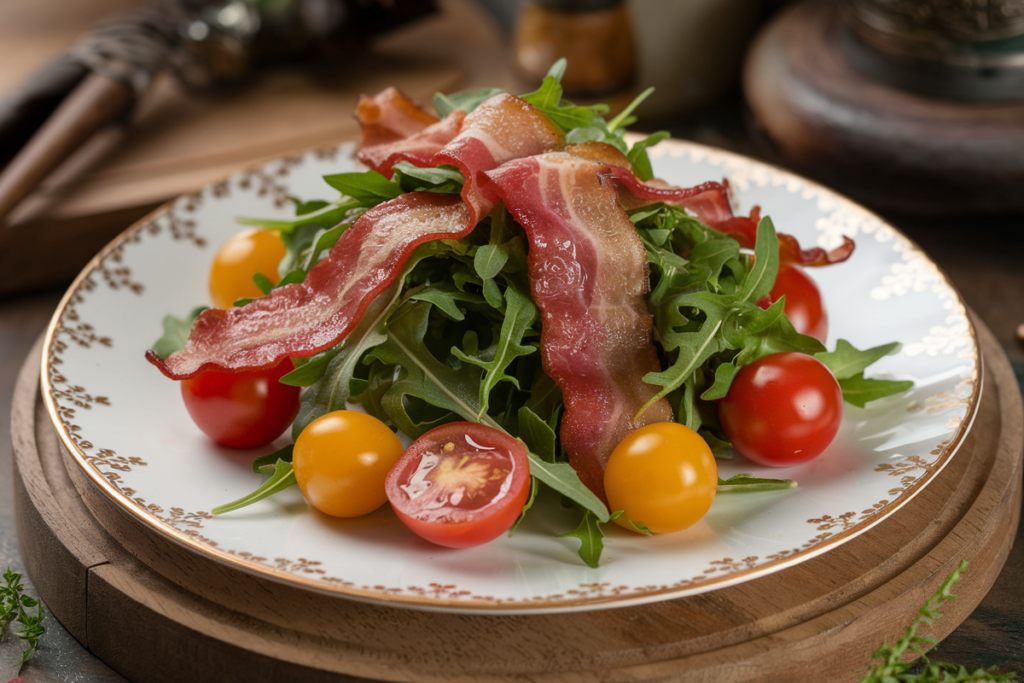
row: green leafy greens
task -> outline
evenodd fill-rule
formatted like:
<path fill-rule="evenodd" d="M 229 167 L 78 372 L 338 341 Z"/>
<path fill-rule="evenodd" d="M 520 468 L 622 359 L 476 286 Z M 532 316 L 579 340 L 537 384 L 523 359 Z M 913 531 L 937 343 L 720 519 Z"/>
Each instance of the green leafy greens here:
<path fill-rule="evenodd" d="M 564 406 L 559 388 L 543 369 L 539 355 L 540 315 L 530 296 L 525 232 L 501 203 L 465 239 L 432 241 L 418 247 L 397 281 L 370 305 L 360 322 L 342 343 L 308 358 L 294 359 L 296 368 L 281 381 L 306 388 L 292 433 L 295 439 L 312 420 L 352 403 L 412 438 L 453 420 L 477 421 L 521 439 L 527 446 L 532 477 L 529 499 L 516 526 L 533 506 L 535 498 L 548 488 L 579 512 L 579 526 L 563 535 L 580 541 L 579 556 L 589 566 L 597 566 L 604 544 L 602 526 L 622 517 L 623 511 L 612 511 L 579 480 L 556 436 Z M 759 223 L 753 258 L 734 239 L 703 224 L 682 208 L 656 203 L 628 212 L 647 254 L 652 287 L 647 301 L 664 364 L 643 379 L 659 389 L 648 404 L 667 397 L 677 421 L 699 432 L 716 451 L 728 446 L 713 401 L 724 397 L 740 369 L 766 355 L 790 350 L 815 355 L 834 371 L 847 401 L 858 405 L 909 389 L 911 383 L 863 377 L 867 366 L 900 348 L 895 344 L 859 351 L 842 339 L 831 353 L 816 339 L 798 333 L 784 313 L 781 299 L 763 310 L 757 302 L 771 291 L 779 266 L 779 241 L 770 218 Z M 410 191 L 460 193 L 465 180 L 454 167 L 420 168 L 401 161 L 390 180 L 376 171 L 330 174 L 324 181 L 342 195 L 333 201 L 295 199 L 296 217 L 288 221 L 241 220 L 280 231 L 287 251 L 279 267 L 280 286 L 301 281 L 364 211 Z M 537 90 L 522 97 L 560 126 L 570 144 L 598 141 L 612 145 L 627 157 L 641 181 L 654 177 L 647 150 L 669 134 L 660 131 L 628 147 L 623 133 L 650 89 L 609 121 L 605 105 L 580 106 L 565 100 L 560 82 L 566 62 L 557 62 Z M 236 510 L 294 484 L 290 448 L 256 460 L 253 470 L 270 477 L 249 496 L 214 509 L 215 514 Z M 740 474 L 719 482 L 719 492 L 781 491 L 795 487 L 797 482 Z M 434 107 L 442 117 L 459 108 L 468 113 L 501 90 L 491 89 L 435 96 Z M 165 334 L 153 349 L 164 356 L 182 347 L 197 309 L 188 320 L 164 319 Z M 650 533 L 640 520 L 623 520 L 638 533 Z M 268 277 L 254 277 L 265 293 L 272 287 Z"/>
<path fill-rule="evenodd" d="M 0 641 L 9 624 L 13 622 L 20 624 L 21 628 L 13 634 L 29 646 L 23 652 L 17 664 L 18 668 L 34 656 L 38 648 L 39 640 L 46 630 L 42 623 L 45 617 L 41 601 L 26 594 L 21 580 L 22 576 L 8 568 L 3 575 L 4 585 L 0 586 Z"/>

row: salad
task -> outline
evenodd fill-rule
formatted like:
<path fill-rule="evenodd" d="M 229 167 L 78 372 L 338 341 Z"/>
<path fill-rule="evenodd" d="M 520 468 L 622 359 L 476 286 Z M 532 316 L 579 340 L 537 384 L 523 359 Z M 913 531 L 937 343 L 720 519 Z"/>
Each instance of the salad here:
<path fill-rule="evenodd" d="M 837 250 L 805 249 L 754 209 L 750 216 L 733 215 L 727 184 L 713 182 L 679 189 L 654 178 L 646 149 L 668 135 L 662 132 L 628 146 L 623 132 L 646 93 L 610 121 L 603 106 L 577 106 L 562 99 L 560 62 L 537 91 L 518 97 L 496 89 L 434 96 L 435 117 L 392 89 L 361 101 L 356 113 L 364 132 L 359 158 L 371 170 L 324 177 L 341 196 L 330 200 L 296 200 L 293 220 L 241 219 L 258 228 L 237 234 L 216 255 L 209 280 L 214 307 L 164 321 L 165 334 L 146 355 L 166 376 L 179 381 L 186 406 L 199 428 L 223 445 L 246 448 L 269 443 L 290 427 L 295 444 L 256 460 L 252 469 L 270 476 L 253 494 L 213 510 L 222 515 L 297 483 L 309 503 L 326 514 L 352 518 L 389 503 L 412 532 L 439 544 L 462 548 L 488 541 L 515 527 L 545 488 L 579 510 L 579 526 L 564 535 L 580 539 L 580 558 L 596 567 L 602 548 L 602 525 L 613 521 L 640 534 L 667 533 L 689 527 L 706 513 L 718 493 L 791 488 L 790 479 L 718 478 L 715 458 L 737 454 L 756 463 L 784 467 L 820 456 L 838 432 L 844 400 L 858 405 L 909 389 L 910 383 L 864 377 L 867 366 L 900 347 L 895 343 L 861 351 L 841 339 L 833 351 L 826 350 L 827 317 L 818 289 L 802 269 L 844 262 L 855 249 L 849 238 Z M 396 431 L 414 441 L 405 449 Z"/>

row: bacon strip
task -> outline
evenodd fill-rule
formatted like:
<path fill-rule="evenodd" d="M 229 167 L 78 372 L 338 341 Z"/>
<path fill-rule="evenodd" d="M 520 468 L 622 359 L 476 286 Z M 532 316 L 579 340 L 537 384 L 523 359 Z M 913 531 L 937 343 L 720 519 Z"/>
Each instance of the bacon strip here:
<path fill-rule="evenodd" d="M 474 228 L 468 207 L 457 196 L 423 192 L 403 195 L 366 212 L 343 235 L 328 257 L 310 270 L 304 282 L 280 288 L 240 308 L 207 310 L 196 319 L 185 347 L 163 361 L 150 351 L 146 357 L 171 379 L 188 379 L 205 370 L 237 371 L 272 367 L 286 357 L 309 356 L 338 344 L 359 321 L 363 313 L 376 296 L 393 282 L 417 246 L 430 240 L 462 238 Z"/>
<path fill-rule="evenodd" d="M 485 174 L 516 219 L 525 228 L 530 244 L 528 259 L 532 296 L 542 315 L 541 350 L 544 369 L 561 388 L 566 408 L 561 427 L 561 439 L 571 463 L 585 485 L 604 500 L 603 472 L 614 446 L 633 430 L 645 424 L 673 420 L 669 402 L 660 399 L 634 423 L 633 416 L 658 390 L 642 381 L 644 374 L 661 370 L 652 338 L 653 321 L 644 301 L 649 285 L 646 252 L 626 212 L 618 205 L 616 188 L 600 171 L 609 167 L 565 153 L 551 153 L 509 162 Z"/>
<path fill-rule="evenodd" d="M 533 155 L 564 143 L 560 132 L 539 110 L 511 95 L 500 95 L 486 101 L 464 120 L 459 133 L 437 158 L 460 168 L 466 180 L 460 197 L 431 193 L 409 193 L 367 211 L 342 235 L 328 257 L 311 269 L 303 283 L 281 287 L 239 309 L 206 311 L 196 320 L 185 348 L 162 360 L 150 352 L 146 357 L 172 379 L 187 379 L 206 369 L 237 371 L 275 366 L 282 358 L 309 356 L 339 343 L 351 330 L 372 300 L 396 279 L 417 245 L 436 239 L 455 239 L 466 236 L 498 200 L 492 193 L 483 191 L 477 182 L 483 172 L 519 155 Z"/>
<path fill-rule="evenodd" d="M 412 136 L 438 121 L 437 117 L 425 111 L 394 87 L 389 87 L 373 98 L 361 96 L 354 114 L 362 128 L 362 148 L 368 148 L 381 144 L 391 142 Z"/>
<path fill-rule="evenodd" d="M 730 204 L 727 183 L 707 182 L 691 188 L 678 188 L 666 185 L 660 186 L 641 182 L 631 173 L 622 168 L 612 167 L 608 170 L 623 186 L 627 192 L 620 199 L 629 209 L 658 201 L 683 207 L 691 211 L 705 224 L 735 238 L 743 248 L 753 249 L 756 241 L 757 225 L 760 219 L 760 209 L 756 206 L 748 217 L 734 215 Z M 820 248 L 802 249 L 797 239 L 790 234 L 778 233 L 781 261 L 794 263 L 804 266 L 822 266 L 843 262 L 853 254 L 854 241 L 846 236 L 842 245 L 830 251 Z"/>

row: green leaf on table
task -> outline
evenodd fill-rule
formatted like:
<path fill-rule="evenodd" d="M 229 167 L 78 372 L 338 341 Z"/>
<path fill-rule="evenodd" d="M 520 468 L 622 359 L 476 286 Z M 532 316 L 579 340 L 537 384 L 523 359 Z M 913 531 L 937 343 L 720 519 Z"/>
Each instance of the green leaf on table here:
<path fill-rule="evenodd" d="M 601 528 L 599 519 L 590 511 L 586 509 L 578 527 L 574 530 L 561 535 L 562 538 L 570 537 L 580 539 L 581 545 L 578 551 L 580 558 L 590 567 L 597 569 L 604 546 L 603 539 L 604 534 Z"/>
<path fill-rule="evenodd" d="M 393 199 L 403 193 L 402 188 L 397 183 L 387 179 L 377 171 L 372 170 L 364 172 L 350 172 L 324 176 L 324 181 L 343 194 L 367 206 L 375 206 L 379 203 Z"/>
<path fill-rule="evenodd" d="M 507 92 L 498 88 L 486 88 L 472 91 L 465 91 L 449 94 L 438 92 L 434 94 L 432 101 L 435 110 L 440 118 L 444 118 L 453 111 L 460 109 L 468 114 L 492 96 Z"/>
<path fill-rule="evenodd" d="M 3 575 L 4 585 L 0 585 L 0 638 L 8 625 L 13 621 L 21 625 L 21 629 L 13 634 L 29 646 L 22 653 L 16 664 L 15 673 L 19 672 L 22 665 L 34 656 L 38 648 L 39 640 L 46 630 L 42 623 L 45 617 L 42 602 L 24 593 L 24 587 L 21 581 L 23 575 L 12 571 L 9 567 Z M 31 608 L 36 608 L 35 614 L 28 613 Z"/>
<path fill-rule="evenodd" d="M 717 493 L 768 491 L 793 489 L 798 486 L 796 481 L 789 479 L 781 479 L 759 478 L 747 473 L 735 475 L 725 480 L 718 478 Z"/>
<path fill-rule="evenodd" d="M 153 353 L 162 359 L 166 359 L 173 353 L 182 349 L 186 344 L 192 325 L 201 313 L 209 307 L 203 306 L 195 307 L 185 318 L 180 318 L 170 315 L 165 316 L 162 323 L 164 335 L 155 342 L 152 348 Z"/>
<path fill-rule="evenodd" d="M 839 384 L 842 391 L 843 401 L 862 408 L 869 402 L 890 396 L 904 393 L 913 388 L 913 381 L 901 381 L 870 378 L 864 378 L 862 373 L 839 380 Z"/>
<path fill-rule="evenodd" d="M 850 378 L 862 373 L 866 368 L 887 355 L 894 355 L 901 350 L 902 345 L 898 342 L 873 347 L 863 351 L 857 349 L 845 339 L 839 339 L 833 352 L 819 352 L 814 354 L 815 358 L 824 363 L 838 380 Z"/>
<path fill-rule="evenodd" d="M 260 472 L 265 474 L 270 473 L 271 477 L 253 492 L 235 501 L 214 508 L 210 511 L 215 516 L 243 508 L 273 495 L 288 488 L 296 483 L 294 472 L 291 462 L 279 458 L 274 464 L 268 464 L 261 467 Z"/>

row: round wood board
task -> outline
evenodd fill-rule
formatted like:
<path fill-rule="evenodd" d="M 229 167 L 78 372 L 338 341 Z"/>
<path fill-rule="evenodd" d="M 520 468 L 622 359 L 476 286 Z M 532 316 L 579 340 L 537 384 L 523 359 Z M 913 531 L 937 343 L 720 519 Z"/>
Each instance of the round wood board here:
<path fill-rule="evenodd" d="M 984 597 L 1002 568 L 1014 538 L 1021 506 L 1021 457 L 1024 450 L 1024 407 L 1010 364 L 989 330 L 975 318 L 982 357 L 983 392 L 975 423 L 960 449 L 941 473 L 908 504 L 866 533 L 825 554 L 763 578 L 700 595 L 641 606 L 569 614 L 498 616 L 435 613 L 370 605 L 278 583 L 217 563 L 144 528 L 94 486 L 63 450 L 44 409 L 39 391 L 40 343 L 35 346 L 19 377 L 12 416 L 19 541 L 24 561 L 45 602 L 70 632 L 106 663 L 137 683 L 190 680 L 302 681 L 341 680 L 448 681 L 772 681 L 815 680 L 856 681 L 868 671 L 876 647 L 899 636 L 920 607 L 964 558 L 971 563 L 933 632 L 941 638 L 958 625 Z"/>

